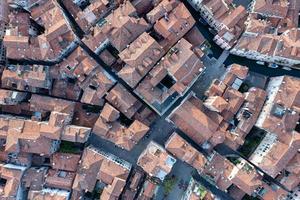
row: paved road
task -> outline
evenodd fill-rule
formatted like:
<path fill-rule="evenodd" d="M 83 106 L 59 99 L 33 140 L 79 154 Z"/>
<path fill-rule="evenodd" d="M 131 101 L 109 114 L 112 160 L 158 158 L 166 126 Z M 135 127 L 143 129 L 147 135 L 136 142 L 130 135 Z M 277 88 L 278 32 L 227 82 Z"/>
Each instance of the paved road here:
<path fill-rule="evenodd" d="M 192 87 L 192 91 L 195 93 L 198 98 L 202 99 L 204 96 L 205 91 L 208 89 L 214 79 L 219 78 L 223 75 L 226 69 L 223 64 L 222 62 L 221 64 L 219 59 L 217 60 L 214 58 L 205 57 L 203 61 L 204 65 L 206 66 L 206 70 L 204 72 L 205 74 L 198 79 Z"/>

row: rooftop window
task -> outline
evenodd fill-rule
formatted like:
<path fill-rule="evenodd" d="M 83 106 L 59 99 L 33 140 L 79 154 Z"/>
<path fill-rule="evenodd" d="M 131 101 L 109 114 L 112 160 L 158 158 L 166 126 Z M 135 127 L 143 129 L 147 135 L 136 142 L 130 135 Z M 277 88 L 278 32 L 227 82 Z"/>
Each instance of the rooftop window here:
<path fill-rule="evenodd" d="M 243 110 L 243 113 L 242 114 L 243 118 L 248 119 L 252 116 L 252 113 L 251 112 L 247 110 Z"/>
<path fill-rule="evenodd" d="M 58 173 L 58 177 L 63 178 L 65 178 L 67 175 L 68 174 L 64 171 L 59 171 Z"/>
<path fill-rule="evenodd" d="M 157 149 L 154 154 L 155 156 L 159 156 L 161 153 L 162 152 L 158 149 Z"/>
<path fill-rule="evenodd" d="M 100 19 L 100 21 L 98 23 L 99 28 L 100 27 L 103 27 L 107 22 L 108 21 L 104 18 Z"/>
<path fill-rule="evenodd" d="M 286 111 L 285 112 L 285 108 L 281 105 L 277 104 L 274 104 L 271 111 L 271 114 L 281 119 L 284 115 Z"/>

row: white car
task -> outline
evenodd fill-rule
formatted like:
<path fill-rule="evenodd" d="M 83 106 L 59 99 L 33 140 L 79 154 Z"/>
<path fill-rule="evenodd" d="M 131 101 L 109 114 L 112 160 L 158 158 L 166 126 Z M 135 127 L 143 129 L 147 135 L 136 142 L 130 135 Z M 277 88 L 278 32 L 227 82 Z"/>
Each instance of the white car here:
<path fill-rule="evenodd" d="M 261 61 L 257 61 L 256 63 L 260 65 L 265 65 L 265 62 Z"/>
<path fill-rule="evenodd" d="M 283 66 L 282 69 L 289 71 L 293 70 L 289 67 L 287 67 Z"/>

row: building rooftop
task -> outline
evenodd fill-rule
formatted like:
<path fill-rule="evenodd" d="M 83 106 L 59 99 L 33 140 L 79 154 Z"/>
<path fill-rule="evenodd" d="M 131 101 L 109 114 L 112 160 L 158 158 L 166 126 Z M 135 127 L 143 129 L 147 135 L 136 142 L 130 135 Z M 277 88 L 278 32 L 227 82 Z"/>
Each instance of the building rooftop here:
<path fill-rule="evenodd" d="M 112 88 L 105 98 L 110 104 L 116 108 L 129 119 L 133 119 L 132 118 L 138 110 L 142 107 L 142 103 L 130 93 L 129 93 L 123 85 L 119 84 L 117 84 Z"/>
<path fill-rule="evenodd" d="M 75 84 L 74 87 L 77 86 L 83 91 L 81 98 L 81 102 L 84 103 L 94 105 L 101 105 L 103 98 L 108 91 L 116 83 L 115 79 L 100 66 L 93 58 L 89 57 L 87 53 L 85 53 L 81 47 L 78 47 L 62 62 L 58 66 L 60 71 L 63 76 L 67 76 L 70 79 L 74 80 Z"/>
<path fill-rule="evenodd" d="M 156 66 L 154 66 L 147 76 L 142 80 L 135 90 L 138 95 L 143 97 L 149 105 L 160 113 L 163 114 L 166 110 L 169 107 L 181 96 L 183 96 L 201 74 L 204 69 L 202 62 L 192 50 L 192 45 L 184 39 L 180 39 L 176 45 L 172 47 Z"/>
<path fill-rule="evenodd" d="M 58 188 L 56 189 L 71 191 L 72 185 L 75 175 L 75 173 L 74 172 L 60 171 L 49 169 L 45 181 L 45 186 L 51 188 Z"/>
<path fill-rule="evenodd" d="M 186 134 L 194 141 L 199 144 L 202 144 L 213 136 L 214 133 L 220 135 L 217 130 L 223 120 L 222 116 L 215 112 L 206 109 L 200 99 L 198 99 L 195 95 L 191 94 L 184 100 L 184 102 L 173 111 L 168 118 L 171 121 Z"/>
<path fill-rule="evenodd" d="M 55 200 L 68 200 L 70 197 L 70 192 L 62 190 L 46 188 L 45 189 L 37 191 L 33 190 L 30 190 L 28 196 L 28 198 L 33 199 L 40 200 L 44 199 Z"/>
<path fill-rule="evenodd" d="M 93 192 L 95 185 L 98 180 L 102 182 L 106 185 L 103 192 L 101 196 L 102 199 L 118 198 L 122 191 L 125 184 L 131 168 L 130 164 L 108 153 L 105 153 L 96 149 L 92 147 L 89 147 L 84 150 L 82 157 L 81 163 L 78 170 L 72 187 L 73 191 L 72 198 L 79 198 L 85 192 Z"/>
<path fill-rule="evenodd" d="M 202 173 L 207 176 L 211 180 L 223 191 L 229 188 L 232 184 L 232 182 L 229 177 L 232 171 L 235 167 L 235 165 L 228 160 L 217 153 L 215 153 L 207 164 Z"/>
<path fill-rule="evenodd" d="M 95 51 L 105 40 L 107 38 L 114 47 L 120 52 L 123 50 L 141 34 L 148 28 L 147 22 L 142 18 L 134 17 L 132 14 L 136 11 L 128 0 L 123 5 L 115 10 L 110 14 L 97 26 L 93 29 L 92 33 L 83 40 L 86 45 L 91 49 Z"/>
<path fill-rule="evenodd" d="M 19 187 L 20 182 L 21 180 L 22 174 L 25 169 L 25 167 L 22 167 L 10 164 L 1 164 L 0 169 L 0 178 L 6 180 L 4 184 L 1 184 L 0 189 L 0 197 L 4 199 L 12 199 L 17 197 L 19 192 L 20 192 Z"/>
<path fill-rule="evenodd" d="M 45 66 L 37 65 L 35 66 L 11 66 L 7 68 L 3 71 L 1 82 L 2 83 L 2 87 L 12 89 L 24 91 L 37 92 L 41 89 L 50 90 L 51 88 L 51 80 L 49 76 L 49 68 Z"/>
<path fill-rule="evenodd" d="M 154 197 L 155 197 L 155 193 L 156 194 L 159 187 L 159 185 L 150 180 L 146 180 L 143 185 L 142 188 L 142 189 L 140 193 L 138 198 L 141 200 L 149 200 Z"/>
<path fill-rule="evenodd" d="M 16 105 L 26 99 L 27 93 L 23 92 L 16 91 L 3 89 L 0 89 L 0 105 Z"/>
<path fill-rule="evenodd" d="M 102 17 L 109 12 L 109 1 L 105 0 L 100 0 L 102 1 L 91 1 L 91 3 L 83 10 L 79 9 L 79 7 L 76 8 L 70 7 L 74 9 L 70 11 L 74 11 L 71 13 L 76 16 L 75 19 L 79 26 L 84 32 L 88 32 L 91 27 L 92 26 Z M 64 1 L 64 4 L 67 5 L 73 3 L 73 2 L 68 1 Z M 71 8 L 69 7 L 67 6 L 67 8 Z"/>
<path fill-rule="evenodd" d="M 71 125 L 75 106 L 75 102 L 38 95 L 32 95 L 29 101 L 29 110 L 32 114 L 32 119 L 17 116 L 15 117 L 8 115 L 1 115 L 1 133 L 6 140 L 6 145 L 5 150 L 9 152 L 21 153 L 21 152 L 38 154 L 43 155 L 50 155 L 56 151 L 60 145 L 56 140 L 61 140 L 82 143 L 86 142 L 91 132 L 91 128 L 73 125 Z M 43 121 L 42 118 L 47 118 L 48 115 L 48 121 Z"/>
<path fill-rule="evenodd" d="M 235 185 L 244 192 L 248 194 L 248 195 L 252 195 L 255 190 L 262 185 L 262 178 L 260 174 L 251 166 L 247 163 L 240 163 L 242 164 L 238 164 L 232 171 L 229 177 L 229 178 L 232 182 Z"/>
<path fill-rule="evenodd" d="M 247 13 L 246 8 L 240 5 L 236 7 L 232 0 L 226 1 L 206 0 L 208 1 L 189 1 L 192 5 L 200 14 L 205 21 L 216 31 L 215 34 L 214 41 L 223 49 L 229 50 L 232 54 L 266 62 L 297 68 L 299 63 L 299 44 L 298 46 L 299 35 L 297 34 L 299 25 L 299 19 L 298 14 L 300 10 L 300 2 L 296 0 L 257 0 L 248 5 L 250 6 Z"/>
<path fill-rule="evenodd" d="M 166 51 L 167 50 L 171 47 L 182 37 L 194 26 L 195 22 L 194 18 L 192 16 L 183 3 L 179 3 L 175 1 L 171 1 L 165 0 L 156 6 L 159 7 L 167 7 L 177 5 L 175 8 L 165 10 L 163 15 L 158 15 L 159 19 L 157 19 L 155 25 L 154 23 L 154 28 L 155 32 L 159 34 L 163 39 L 160 43 L 163 47 Z M 148 18 L 152 18 L 149 15 Z"/>
<path fill-rule="evenodd" d="M 75 36 L 64 16 L 57 2 L 51 0 L 49 1 L 41 1 L 36 6 L 32 6 L 29 10 L 29 12 L 25 12 L 21 9 L 16 9 L 10 8 L 11 25 L 6 32 L 4 39 L 4 44 L 7 49 L 6 51 L 7 57 L 15 59 L 44 60 L 52 60 L 60 56 L 75 38 Z M 43 29 L 45 31 L 39 31 Z"/>
<path fill-rule="evenodd" d="M 268 16 L 272 17 L 283 18 L 287 15 L 288 10 L 289 2 L 288 0 L 281 0 L 277 1 L 271 0 L 268 1 L 264 0 L 256 0 L 254 5 L 253 12 Z"/>
<path fill-rule="evenodd" d="M 0 14 L 0 21 L 2 21 L 6 23 L 8 23 L 9 18 L 8 17 L 8 13 L 9 15 L 8 10 L 9 12 L 8 5 L 8 4 L 6 0 L 5 0 L 1 1 L 0 9 L 1 7 Z"/>
<path fill-rule="evenodd" d="M 51 158 L 50 163 L 51 161 L 51 167 L 54 169 L 59 170 L 63 170 L 67 171 L 74 172 L 77 170 L 78 163 L 80 159 L 81 156 L 77 154 L 63 153 L 56 153 L 52 155 Z"/>
<path fill-rule="evenodd" d="M 266 89 L 267 99 L 265 103 L 256 123 L 256 126 L 266 131 L 267 133 L 263 140 L 253 153 L 250 159 L 271 176 L 276 177 L 284 169 L 289 165 L 293 166 L 294 159 L 297 154 L 297 149 L 299 149 L 299 139 L 298 128 L 299 114 L 298 116 L 299 109 L 297 101 L 299 90 L 297 83 L 300 81 L 296 78 L 285 76 L 271 78 Z M 298 179 L 292 180 L 294 175 L 295 175 L 299 172 L 292 172 L 290 177 L 285 178 L 281 181 L 298 181 Z M 294 183 L 290 183 L 289 187 L 293 187 Z"/>
<path fill-rule="evenodd" d="M 204 155 L 203 155 L 175 132 L 174 132 L 165 144 L 165 149 L 177 158 L 189 164 L 200 172 L 203 170 L 204 166 L 207 161 Z"/>
<path fill-rule="evenodd" d="M 176 161 L 175 157 L 174 159 L 170 154 L 168 154 L 166 150 L 155 142 L 151 141 L 147 146 L 145 150 L 141 153 L 137 162 L 137 165 L 141 167 L 149 176 L 158 178 L 162 181 L 163 181 L 166 175 L 169 174 L 172 168 Z"/>
<path fill-rule="evenodd" d="M 197 98 L 193 93 L 189 94 L 183 102 L 176 108 L 172 112 L 167 118 L 178 127 L 193 140 L 199 144 L 207 142 L 214 146 L 220 143 L 224 143 L 234 149 L 237 149 L 239 145 L 243 144 L 246 136 L 250 131 L 254 125 L 262 108 L 267 95 L 262 89 L 251 87 L 248 92 L 242 93 L 238 90 L 248 74 L 248 68 L 243 66 L 234 64 L 228 67 L 226 72 L 221 79 L 223 80 L 214 80 L 207 91 L 205 93 L 206 97 L 203 101 Z M 236 119 L 238 123 L 233 124 L 232 121 Z"/>
<path fill-rule="evenodd" d="M 125 64 L 123 68 L 117 74 L 124 80 L 133 88 L 139 83 L 142 79 L 152 68 L 164 54 L 165 52 L 161 46 L 146 32 L 142 34 L 133 42 L 125 49 L 119 54 L 120 58 Z"/>
<path fill-rule="evenodd" d="M 31 167 L 27 169 L 26 170 L 23 175 L 21 180 L 22 180 L 23 183 L 25 188 L 37 191 L 38 190 L 42 190 L 45 179 L 47 172 L 48 169 L 45 167 L 37 168 Z"/>
<path fill-rule="evenodd" d="M 298 138 L 294 138 L 291 140 L 289 145 L 283 143 L 278 141 L 273 144 L 269 149 L 263 150 L 266 152 L 263 154 L 259 154 L 259 149 L 258 149 L 252 154 L 252 158 L 251 160 L 256 164 L 263 170 L 269 174 L 270 176 L 275 177 L 286 167 L 288 163 L 297 153 L 297 152 L 299 145 L 299 136 Z M 254 156 L 260 156 L 261 158 L 259 161 L 257 157 Z"/>
<path fill-rule="evenodd" d="M 248 24 L 245 32 L 239 40 L 234 48 L 235 53 L 241 52 L 250 51 L 260 54 L 259 59 L 289 66 L 297 65 L 297 60 L 299 60 L 299 35 L 298 24 L 299 20 L 297 15 L 294 13 L 299 13 L 300 7 L 300 2 L 293 0 L 267 1 L 263 0 L 258 0 L 254 2 L 251 13 L 248 18 Z M 266 58 L 262 55 L 268 56 Z"/>
<path fill-rule="evenodd" d="M 93 128 L 93 133 L 99 136 L 112 142 L 116 145 L 129 151 L 134 147 L 149 130 L 150 128 L 146 125 L 138 120 L 134 120 L 130 125 L 124 123 L 124 117 L 120 116 L 120 112 L 110 104 L 106 103 L 103 108 L 98 119 L 97 120 Z"/>
<path fill-rule="evenodd" d="M 287 134 L 291 135 L 295 131 L 299 117 L 300 108 L 299 95 L 300 88 L 299 87 L 299 79 L 293 77 L 285 76 L 271 78 L 266 90 L 268 98 L 258 119 L 255 125 L 267 131 L 275 134 L 285 143 L 290 143 L 286 136 Z M 288 96 L 290 98 L 285 98 Z"/>

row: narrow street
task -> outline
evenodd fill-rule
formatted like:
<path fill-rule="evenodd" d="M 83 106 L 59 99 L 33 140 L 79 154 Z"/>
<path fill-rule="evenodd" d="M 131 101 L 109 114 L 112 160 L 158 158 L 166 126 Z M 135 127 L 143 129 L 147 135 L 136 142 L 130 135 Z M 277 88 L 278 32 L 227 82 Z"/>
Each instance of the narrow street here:
<path fill-rule="evenodd" d="M 68 10 L 63 3 L 63 0 L 57 0 L 58 3 L 65 16 L 65 18 L 66 18 L 74 33 L 79 39 L 82 39 L 83 38 L 85 33 L 83 31 L 76 22 L 74 18 Z"/>

